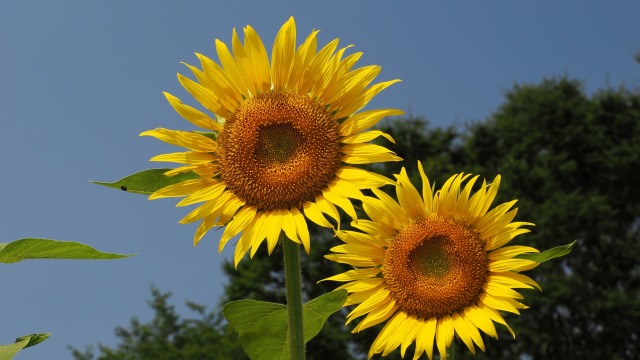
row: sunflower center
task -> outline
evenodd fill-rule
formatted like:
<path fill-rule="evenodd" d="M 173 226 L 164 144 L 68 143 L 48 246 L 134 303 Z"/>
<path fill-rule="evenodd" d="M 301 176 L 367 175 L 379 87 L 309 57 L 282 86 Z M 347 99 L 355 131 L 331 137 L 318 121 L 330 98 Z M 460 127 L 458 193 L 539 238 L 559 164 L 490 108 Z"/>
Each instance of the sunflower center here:
<path fill-rule="evenodd" d="M 426 277 L 443 278 L 451 271 L 451 264 L 447 256 L 447 252 L 445 248 L 447 238 L 443 236 L 437 236 L 419 245 L 419 246 L 409 253 L 409 260 L 410 266 L 414 267 L 416 271 Z"/>
<path fill-rule="evenodd" d="M 303 137 L 300 131 L 295 128 L 292 123 L 282 123 L 280 124 L 260 126 L 257 131 L 257 142 L 254 155 L 257 161 L 267 164 L 271 164 L 276 163 L 283 164 L 292 159 L 300 143 L 302 143 Z"/>
<path fill-rule="evenodd" d="M 424 319 L 455 313 L 477 302 L 487 278 L 488 268 L 488 259 L 483 242 L 476 233 L 454 220 L 438 217 L 433 217 L 413 222 L 398 233 L 386 251 L 383 267 L 383 275 L 391 295 L 402 310 L 411 315 Z"/>
<path fill-rule="evenodd" d="M 218 152 L 220 176 L 230 190 L 249 205 L 265 211 L 280 209 L 300 208 L 305 201 L 313 201 L 334 178 L 341 164 L 339 133 L 337 121 L 321 105 L 304 95 L 286 92 L 267 92 L 243 102 L 226 122 L 218 138 Z"/>

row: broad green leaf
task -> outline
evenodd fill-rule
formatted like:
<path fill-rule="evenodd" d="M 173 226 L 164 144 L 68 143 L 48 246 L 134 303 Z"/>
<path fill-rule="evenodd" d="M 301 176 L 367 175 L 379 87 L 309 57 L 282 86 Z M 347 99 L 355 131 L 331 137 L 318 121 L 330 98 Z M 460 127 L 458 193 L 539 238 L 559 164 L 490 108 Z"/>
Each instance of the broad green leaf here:
<path fill-rule="evenodd" d="M 556 247 L 553 248 L 540 253 L 529 253 L 518 255 L 517 258 L 531 260 L 540 263 L 545 262 L 552 259 L 561 257 L 566 255 L 570 253 L 576 241 L 572 241 L 574 242 L 568 244 Z"/>
<path fill-rule="evenodd" d="M 47 339 L 51 335 L 48 333 L 42 333 L 40 334 L 33 334 L 21 337 L 17 339 L 14 344 L 4 345 L 0 345 L 0 360 L 11 360 L 19 351 L 23 349 L 37 344 Z"/>
<path fill-rule="evenodd" d="M 240 340 L 247 355 L 253 360 L 269 360 L 273 359 L 288 360 L 289 356 L 287 310 L 285 305 L 252 300 L 241 300 L 228 303 L 222 310 L 230 325 L 239 333 Z M 309 341 L 319 333 L 329 316 L 340 309 L 346 300 L 347 292 L 343 290 L 325 294 L 303 305 L 304 339 L 305 343 Z"/>
<path fill-rule="evenodd" d="M 0 244 L 0 263 L 13 263 L 28 259 L 116 259 L 132 256 L 127 255 L 101 252 L 90 246 L 75 242 L 66 242 L 47 239 L 30 238 L 19 240 L 5 244 Z"/>
<path fill-rule="evenodd" d="M 173 184 L 186 180 L 198 178 L 198 175 L 192 172 L 181 173 L 174 176 L 165 176 L 164 173 L 171 170 L 170 168 L 163 168 L 161 169 L 149 169 L 125 177 L 113 183 L 92 181 L 92 183 L 133 193 L 144 194 L 149 195 L 160 189 Z"/>

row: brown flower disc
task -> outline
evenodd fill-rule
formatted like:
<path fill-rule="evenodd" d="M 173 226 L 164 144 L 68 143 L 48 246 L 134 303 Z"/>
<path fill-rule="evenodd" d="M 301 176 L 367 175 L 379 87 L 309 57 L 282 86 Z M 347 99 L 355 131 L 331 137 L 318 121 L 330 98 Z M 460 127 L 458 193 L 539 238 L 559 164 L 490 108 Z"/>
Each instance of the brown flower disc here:
<path fill-rule="evenodd" d="M 487 278 L 488 270 L 488 260 L 483 241 L 469 228 L 453 220 L 439 217 L 433 217 L 415 221 L 398 233 L 387 248 L 383 268 L 383 276 L 392 296 L 402 311 L 421 319 L 436 318 L 459 311 L 477 302 Z"/>
<path fill-rule="evenodd" d="M 338 123 L 321 105 L 304 95 L 285 92 L 271 92 L 260 94 L 242 103 L 230 118 L 226 120 L 218 139 L 218 152 L 220 176 L 229 189 L 249 205 L 265 211 L 280 209 L 301 208 L 303 201 L 313 201 L 334 178 L 341 163 Z"/>

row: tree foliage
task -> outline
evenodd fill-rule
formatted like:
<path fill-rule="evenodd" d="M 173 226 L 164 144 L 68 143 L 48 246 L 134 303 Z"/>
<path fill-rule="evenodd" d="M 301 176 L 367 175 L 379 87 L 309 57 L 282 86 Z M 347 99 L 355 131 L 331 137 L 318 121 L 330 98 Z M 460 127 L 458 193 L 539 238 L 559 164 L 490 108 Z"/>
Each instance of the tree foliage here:
<path fill-rule="evenodd" d="M 395 150 L 405 162 L 377 165 L 375 170 L 390 176 L 404 166 L 417 184 L 416 162 L 420 159 L 431 179 L 440 184 L 454 172 L 472 172 L 490 179 L 501 173 L 503 181 L 497 202 L 519 199 L 517 220 L 535 222 L 532 233 L 517 238 L 516 242 L 546 249 L 578 240 L 573 252 L 567 257 L 542 265 L 529 273 L 543 286 L 543 292 L 526 291 L 524 302 L 532 307 L 518 316 L 506 316 L 518 336 L 514 341 L 506 331 L 501 332 L 499 342 L 485 336 L 487 352 L 474 357 L 459 343 L 458 358 L 515 359 L 525 357 L 536 359 L 576 358 L 583 359 L 633 359 L 640 353 L 638 325 L 640 318 L 640 170 L 640 91 L 606 88 L 589 97 L 579 82 L 565 78 L 543 80 L 540 84 L 516 86 L 506 94 L 504 104 L 492 115 L 465 128 L 433 128 L 422 118 L 397 119 L 381 124 L 396 140 Z M 154 292 L 155 319 L 148 325 L 132 321 L 131 330 L 117 329 L 121 342 L 115 350 L 100 346 L 100 359 L 158 359 L 150 349 L 163 350 L 156 354 L 175 354 L 178 349 L 189 349 L 201 359 L 217 359 L 203 355 L 213 350 L 238 351 L 238 345 L 216 312 L 198 321 L 177 321 L 177 315 L 161 305 L 163 297 Z M 229 278 L 223 301 L 250 298 L 285 303 L 282 257 L 280 250 L 268 257 L 263 247 L 251 261 L 243 260 L 237 269 L 228 261 L 223 270 Z M 345 310 L 329 319 L 321 333 L 307 345 L 309 359 L 340 359 L 363 358 L 378 331 L 371 328 L 355 335 L 349 333 L 354 324 L 344 325 Z M 332 289 L 338 285 L 317 281 L 346 270 L 341 265 L 323 259 L 329 248 L 340 243 L 330 231 L 314 231 L 312 253 L 303 259 L 303 289 L 306 301 Z M 194 338 L 211 337 L 197 354 L 197 343 L 183 337 L 187 333 Z M 242 359 L 237 351 L 221 358 Z M 399 359 L 398 350 L 385 359 Z M 130 354 L 126 357 L 107 357 L 113 354 Z M 349 219 L 344 218 L 341 226 L 348 227 Z"/>
<path fill-rule="evenodd" d="M 565 258 L 542 266 L 532 272 L 543 288 L 543 293 L 529 293 L 525 302 L 532 307 L 520 317 L 512 319 L 518 338 L 511 346 L 490 346 L 488 353 L 494 358 L 514 358 L 525 353 L 536 359 L 572 358 L 589 359 L 633 359 L 640 351 L 638 325 L 640 318 L 640 186 L 640 93 L 623 89 L 604 89 L 589 98 L 577 82 L 563 78 L 544 81 L 538 85 L 517 86 L 507 94 L 505 104 L 486 121 L 472 126 L 465 140 L 465 159 L 488 177 L 500 172 L 503 176 L 502 199 L 519 198 L 520 218 L 537 223 L 531 235 L 526 236 L 526 242 L 545 249 L 578 239 L 574 252 Z"/>

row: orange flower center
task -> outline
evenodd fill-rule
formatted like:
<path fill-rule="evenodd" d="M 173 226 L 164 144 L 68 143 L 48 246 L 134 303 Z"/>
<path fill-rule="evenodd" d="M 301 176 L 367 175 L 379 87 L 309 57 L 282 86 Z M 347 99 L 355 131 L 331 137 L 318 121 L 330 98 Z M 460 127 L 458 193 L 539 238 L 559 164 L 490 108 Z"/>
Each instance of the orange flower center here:
<path fill-rule="evenodd" d="M 246 100 L 225 123 L 218 139 L 218 151 L 220 176 L 230 190 L 245 201 L 249 205 L 265 211 L 280 209 L 301 208 L 303 201 L 313 201 L 334 178 L 341 163 L 338 123 L 324 108 L 304 95 L 282 92 L 268 92 Z"/>
<path fill-rule="evenodd" d="M 397 234 L 386 251 L 383 266 L 383 275 L 391 294 L 402 311 L 419 318 L 426 319 L 455 313 L 477 302 L 487 278 L 488 270 L 488 259 L 483 242 L 475 232 L 456 221 L 439 217 L 432 217 L 413 222 Z"/>

